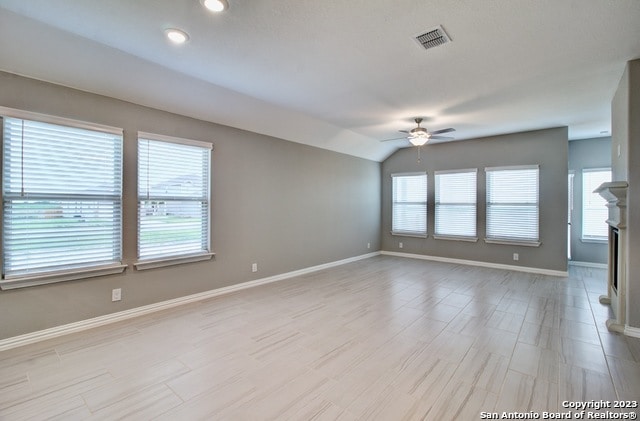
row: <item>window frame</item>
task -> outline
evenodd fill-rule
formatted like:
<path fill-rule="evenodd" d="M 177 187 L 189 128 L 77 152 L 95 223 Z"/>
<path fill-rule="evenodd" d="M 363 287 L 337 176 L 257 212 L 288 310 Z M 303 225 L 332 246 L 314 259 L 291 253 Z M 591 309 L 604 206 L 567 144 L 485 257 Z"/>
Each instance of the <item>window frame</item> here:
<path fill-rule="evenodd" d="M 575 170 L 569 170 L 568 175 L 568 214 L 567 218 L 568 222 L 567 237 L 567 256 L 568 260 L 572 260 L 572 220 L 574 217 L 574 212 L 575 176 Z"/>
<path fill-rule="evenodd" d="M 478 168 L 472 168 L 470 169 L 441 170 L 434 172 L 434 192 L 435 196 L 434 205 L 434 237 L 435 239 L 477 242 L 477 218 L 478 214 L 477 209 L 477 195 L 478 191 L 477 178 Z M 440 211 L 442 205 L 457 207 L 473 207 L 473 233 L 468 235 L 458 235 L 438 232 L 438 223 Z M 439 177 L 456 174 L 473 174 L 473 192 L 474 202 L 441 202 L 439 192 L 440 186 L 439 181 Z"/>
<path fill-rule="evenodd" d="M 212 155 L 213 143 L 139 131 L 137 134 L 136 147 L 139 148 L 140 142 L 143 141 L 163 142 L 178 145 L 182 145 L 196 147 L 208 150 L 207 161 L 206 216 L 206 229 L 204 234 L 206 238 L 206 250 L 190 253 L 167 255 L 145 259 L 140 257 L 141 223 L 140 219 L 141 201 L 139 184 L 140 182 L 140 174 L 138 174 L 136 185 L 136 195 L 137 237 L 136 241 L 137 259 L 133 266 L 138 270 L 144 270 L 187 263 L 209 260 L 216 254 L 211 251 L 211 199 Z M 138 157 L 137 167 L 139 172 L 141 163 Z"/>
<path fill-rule="evenodd" d="M 5 211 L 4 207 L 7 200 L 4 189 L 4 172 L 5 168 L 4 155 L 5 142 L 3 138 L 0 154 L 3 168 L 2 182 L 3 186 L 0 190 L 3 208 L 0 212 L 0 218 L 2 235 L 3 251 L 0 255 L 0 264 L 2 268 L 2 276 L 0 280 L 0 289 L 5 290 L 47 284 L 121 273 L 126 269 L 127 265 L 122 263 L 122 257 L 123 192 L 122 188 L 123 180 L 123 171 L 124 148 L 123 129 L 105 125 L 43 114 L 4 107 L 0 106 L 0 118 L 2 130 L 0 136 L 4 137 L 4 123 L 2 117 L 10 118 L 93 131 L 115 135 L 119 137 L 119 167 L 119 190 L 114 205 L 119 207 L 119 226 L 117 231 L 118 243 L 116 247 L 118 254 L 112 263 L 76 264 L 62 269 L 38 270 L 31 273 L 19 273 L 11 274 L 5 273 L 5 217 Z M 57 200 L 73 199 L 78 196 L 73 194 L 63 195 L 57 196 Z M 32 199 L 45 198 L 41 195 L 32 196 Z"/>
<path fill-rule="evenodd" d="M 605 234 L 601 236 L 593 235 L 585 235 L 585 222 L 587 219 L 585 216 L 587 212 L 586 202 L 588 197 L 585 193 L 587 193 L 585 179 L 585 174 L 590 173 L 602 173 L 607 172 L 610 178 L 606 181 L 611 181 L 612 177 L 612 169 L 609 167 L 600 167 L 596 168 L 584 168 L 581 170 L 582 192 L 582 201 L 581 206 L 582 216 L 580 238 L 581 241 L 587 243 L 608 243 L 608 226 L 605 221 L 608 217 L 608 209 L 606 205 L 606 200 L 602 198 L 602 202 L 604 202 L 604 209 L 598 209 L 599 210 L 605 213 L 605 217 L 602 222 L 604 223 Z M 601 196 L 597 193 L 591 191 L 587 194 L 592 197 L 596 197 L 601 198 Z M 593 211 L 596 209 L 590 209 Z"/>
<path fill-rule="evenodd" d="M 392 208 L 391 213 L 391 224 L 392 222 L 391 234 L 397 236 L 415 237 L 422 238 L 427 238 L 428 234 L 428 176 L 426 171 L 424 172 L 417 172 L 395 173 L 391 174 L 392 181 L 391 186 L 391 204 Z M 399 230 L 394 226 L 395 218 L 395 209 L 398 204 L 415 205 L 421 205 L 424 209 L 424 231 L 418 230 Z M 400 201 L 396 201 L 395 179 L 405 177 L 415 177 L 418 176 L 424 177 L 424 201 L 414 202 Z"/>
<path fill-rule="evenodd" d="M 520 165 L 493 167 L 487 167 L 484 169 L 485 173 L 486 193 L 485 226 L 485 242 L 492 244 L 519 245 L 524 246 L 536 247 L 540 246 L 540 172 L 539 165 L 536 164 L 532 165 Z M 490 202 L 490 173 L 502 171 L 518 171 L 521 170 L 536 170 L 536 199 L 535 203 L 504 202 L 494 203 Z M 529 239 L 513 236 L 489 236 L 488 232 L 489 230 L 490 207 L 504 205 L 505 206 L 526 207 L 530 207 L 535 204 L 536 224 L 536 238 Z"/>

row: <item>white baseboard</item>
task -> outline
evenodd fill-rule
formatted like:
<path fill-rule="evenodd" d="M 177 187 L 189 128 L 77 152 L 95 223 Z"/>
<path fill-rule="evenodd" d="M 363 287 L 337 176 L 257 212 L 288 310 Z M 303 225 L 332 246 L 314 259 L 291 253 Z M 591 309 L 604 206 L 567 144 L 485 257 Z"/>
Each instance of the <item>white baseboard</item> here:
<path fill-rule="evenodd" d="M 603 269 L 607 269 L 608 267 L 606 263 L 597 263 L 589 262 L 573 261 L 569 261 L 569 265 L 572 266 L 585 267 Z"/>
<path fill-rule="evenodd" d="M 626 325 L 624 329 L 624 333 L 625 335 L 637 338 L 640 338 L 640 328 L 633 327 Z"/>
<path fill-rule="evenodd" d="M 386 251 L 382 251 L 381 254 L 386 255 L 411 258 L 449 263 L 475 266 L 498 269 L 510 270 L 531 273 L 562 277 L 568 277 L 568 271 L 561 271 L 538 268 L 527 267 L 494 263 L 442 257 L 405 253 Z"/>
<path fill-rule="evenodd" d="M 186 296 L 110 314 L 42 330 L 18 336 L 0 340 L 0 351 L 6 350 L 66 335 L 125 320 L 190 303 L 196 302 L 237 291 L 261 285 L 279 281 L 310 273 L 377 256 L 381 252 L 375 252 L 366 254 L 281 274 L 246 282 Z"/>

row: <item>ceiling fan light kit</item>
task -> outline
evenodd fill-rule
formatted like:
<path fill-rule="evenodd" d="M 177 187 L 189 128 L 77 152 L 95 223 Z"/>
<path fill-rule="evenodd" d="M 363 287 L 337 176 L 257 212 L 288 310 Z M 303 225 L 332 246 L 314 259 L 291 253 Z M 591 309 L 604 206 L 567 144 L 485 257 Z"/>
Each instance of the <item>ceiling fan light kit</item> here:
<path fill-rule="evenodd" d="M 408 134 L 407 137 L 382 140 L 382 142 L 403 139 L 407 139 L 413 146 L 424 146 L 430 139 L 441 140 L 451 140 L 455 138 L 451 137 L 439 136 L 439 134 L 451 132 L 455 131 L 455 129 L 451 128 L 442 129 L 430 132 L 425 128 L 420 126 L 424 118 L 414 118 L 414 120 L 417 126 L 409 131 L 405 130 L 400 130 L 400 132 Z"/>
<path fill-rule="evenodd" d="M 425 136 L 423 137 L 410 137 L 409 140 L 410 143 L 415 146 L 422 146 L 426 144 L 429 139 L 430 138 Z"/>

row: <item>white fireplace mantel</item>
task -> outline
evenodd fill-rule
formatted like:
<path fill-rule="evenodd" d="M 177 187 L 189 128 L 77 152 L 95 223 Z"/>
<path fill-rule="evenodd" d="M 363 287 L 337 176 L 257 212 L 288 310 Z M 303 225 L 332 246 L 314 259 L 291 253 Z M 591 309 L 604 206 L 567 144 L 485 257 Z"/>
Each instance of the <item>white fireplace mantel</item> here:
<path fill-rule="evenodd" d="M 610 226 L 608 239 L 609 247 L 607 291 L 607 295 L 601 296 L 599 302 L 611 305 L 615 317 L 606 321 L 606 326 L 611 331 L 625 333 L 626 327 L 627 288 L 626 271 L 627 254 L 626 245 L 627 210 L 626 205 L 628 183 L 624 181 L 605 182 L 594 191 L 607 200 L 608 214 L 607 224 Z"/>
<path fill-rule="evenodd" d="M 609 211 L 608 218 L 606 222 L 610 225 L 617 228 L 626 228 L 626 203 L 628 184 L 626 181 L 615 181 L 611 182 L 606 182 L 600 185 L 595 191 L 606 200 Z"/>

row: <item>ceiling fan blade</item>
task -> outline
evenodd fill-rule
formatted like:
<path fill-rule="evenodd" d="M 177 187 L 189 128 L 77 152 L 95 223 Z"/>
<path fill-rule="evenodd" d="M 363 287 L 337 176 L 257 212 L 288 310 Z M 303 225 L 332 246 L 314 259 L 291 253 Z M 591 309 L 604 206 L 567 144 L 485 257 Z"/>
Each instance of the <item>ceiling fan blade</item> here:
<path fill-rule="evenodd" d="M 406 140 L 407 138 L 405 135 L 404 137 L 392 138 L 390 139 L 380 140 L 380 142 L 394 141 L 404 139 L 402 140 Z"/>
<path fill-rule="evenodd" d="M 406 133 L 411 133 L 409 131 L 405 130 L 399 130 L 399 132 Z"/>
<path fill-rule="evenodd" d="M 440 140 L 453 140 L 454 138 L 455 137 L 439 136 L 430 136 L 429 139 Z"/>
<path fill-rule="evenodd" d="M 445 128 L 447 129 L 442 129 L 431 132 L 429 133 L 434 134 L 439 134 L 451 132 L 455 131 L 455 129 L 453 128 Z"/>

